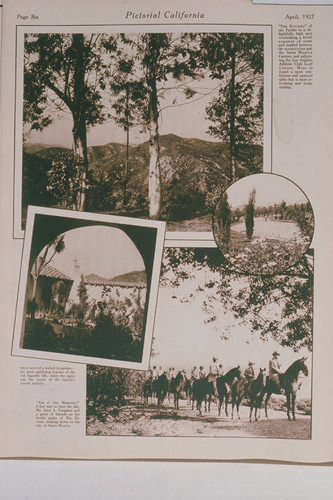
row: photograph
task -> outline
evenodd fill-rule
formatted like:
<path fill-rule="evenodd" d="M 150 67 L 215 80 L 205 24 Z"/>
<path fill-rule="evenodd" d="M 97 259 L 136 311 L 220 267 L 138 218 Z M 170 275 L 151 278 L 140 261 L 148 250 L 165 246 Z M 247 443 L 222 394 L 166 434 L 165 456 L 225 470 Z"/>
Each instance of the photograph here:
<path fill-rule="evenodd" d="M 255 275 L 270 275 L 279 274 L 300 260 L 304 255 L 310 246 L 314 231 L 314 215 L 310 202 L 303 191 L 289 179 L 275 174 L 262 173 L 249 176 L 239 180 L 225 190 L 216 206 L 213 221 L 213 232 L 216 243 L 226 259 L 240 271 Z"/>
<path fill-rule="evenodd" d="M 101 366 L 87 365 L 87 436 L 133 436 L 296 439 L 311 440 L 312 388 L 313 252 L 309 252 L 295 265 L 282 274 L 271 277 L 248 276 L 237 273 L 216 248 L 166 248 L 164 254 L 149 371 L 115 369 Z"/>
<path fill-rule="evenodd" d="M 143 360 L 144 345 L 146 352 L 146 363 L 149 356 L 152 336 L 152 320 L 155 308 L 163 241 L 163 230 L 158 232 L 158 224 L 164 227 L 164 223 L 145 221 L 145 226 L 133 219 L 103 216 L 94 219 L 91 214 L 79 214 L 62 210 L 52 213 L 52 209 L 40 209 L 36 207 L 31 216 L 32 233 L 30 251 L 25 255 L 24 270 L 26 280 L 21 283 L 21 302 L 18 311 L 23 304 L 22 325 L 18 324 L 16 335 L 22 355 L 31 351 L 49 356 L 50 353 L 97 358 L 117 362 L 141 364 Z M 151 317 L 147 326 L 148 311 Z"/>
<path fill-rule="evenodd" d="M 269 89 L 271 75 L 265 69 L 269 62 L 263 57 L 270 33 L 266 27 L 244 26 L 223 32 L 109 33 L 96 31 L 78 32 L 41 32 L 40 28 L 19 27 L 17 49 L 17 90 L 15 192 L 15 234 L 21 234 L 25 227 L 27 205 L 33 205 L 162 220 L 167 222 L 167 232 L 182 232 L 186 238 L 190 233 L 211 232 L 212 213 L 224 187 L 247 174 L 264 171 L 264 148 L 270 150 L 270 125 L 267 119 L 264 126 L 264 116 L 270 109 Z M 271 168 L 266 155 L 266 171 Z"/>

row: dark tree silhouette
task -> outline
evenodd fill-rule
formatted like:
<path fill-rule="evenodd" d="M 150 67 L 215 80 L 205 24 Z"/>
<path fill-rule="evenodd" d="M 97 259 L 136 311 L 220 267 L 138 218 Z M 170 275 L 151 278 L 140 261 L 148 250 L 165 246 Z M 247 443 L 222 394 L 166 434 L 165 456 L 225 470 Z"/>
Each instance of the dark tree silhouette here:
<path fill-rule="evenodd" d="M 101 91 L 105 85 L 104 79 L 108 74 L 108 67 L 102 56 L 103 49 L 101 43 L 102 36 L 98 34 L 85 35 L 81 33 L 72 34 L 27 34 L 25 40 L 24 103 L 24 122 L 33 130 L 42 130 L 50 124 L 57 112 L 69 111 L 73 120 L 72 134 L 73 138 L 73 152 L 77 165 L 77 181 L 79 185 L 73 209 L 84 210 L 86 198 L 88 165 L 87 144 L 87 129 L 91 126 L 102 122 L 105 118 L 101 102 Z"/>
<path fill-rule="evenodd" d="M 209 128 L 209 133 L 228 143 L 230 160 L 230 181 L 234 182 L 239 176 L 237 169 L 237 161 L 240 156 L 240 148 L 243 144 L 262 143 L 263 125 L 263 34 L 210 33 L 202 35 L 201 46 L 201 57 L 203 64 L 208 66 L 211 72 L 211 78 L 216 79 L 221 82 L 217 97 L 206 107 L 207 117 L 214 123 Z"/>
<path fill-rule="evenodd" d="M 255 201 L 256 191 L 255 189 L 250 193 L 248 203 L 245 210 L 245 216 L 246 234 L 248 239 L 252 239 L 254 228 L 254 213 Z"/>

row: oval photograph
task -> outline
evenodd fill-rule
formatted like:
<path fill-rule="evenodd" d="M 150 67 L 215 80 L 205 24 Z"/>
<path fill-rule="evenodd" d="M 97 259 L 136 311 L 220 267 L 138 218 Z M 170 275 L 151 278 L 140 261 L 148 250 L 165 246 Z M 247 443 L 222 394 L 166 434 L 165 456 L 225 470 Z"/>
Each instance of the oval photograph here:
<path fill-rule="evenodd" d="M 213 219 L 213 232 L 216 243 L 225 258 L 241 272 L 254 275 L 277 275 L 297 263 L 308 249 L 311 242 L 314 230 L 314 217 L 312 207 L 304 192 L 294 183 L 286 178 L 275 174 L 261 173 L 245 177 L 232 184 L 222 195 L 216 207 Z"/>

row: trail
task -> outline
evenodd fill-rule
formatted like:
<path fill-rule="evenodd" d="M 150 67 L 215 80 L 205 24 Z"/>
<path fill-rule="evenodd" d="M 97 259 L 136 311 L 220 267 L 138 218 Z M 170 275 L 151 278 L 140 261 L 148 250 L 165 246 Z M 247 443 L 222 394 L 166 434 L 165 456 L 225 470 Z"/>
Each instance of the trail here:
<path fill-rule="evenodd" d="M 264 409 L 261 410 L 261 419 L 256 422 L 249 422 L 250 407 L 240 406 L 240 420 L 238 420 L 235 410 L 234 420 L 231 419 L 231 404 L 228 408 L 230 416 L 226 417 L 223 409 L 219 418 L 216 404 L 212 403 L 211 412 L 203 412 L 201 417 L 197 410 L 192 410 L 185 400 L 181 400 L 179 410 L 175 410 L 172 403 L 166 402 L 161 408 L 155 404 L 131 403 L 120 409 L 117 415 L 105 413 L 103 421 L 94 416 L 87 417 L 87 435 L 163 436 L 206 437 L 242 437 L 247 438 L 252 437 L 290 439 L 310 439 L 311 417 L 300 414 L 296 414 L 297 421 L 287 421 L 286 412 L 269 409 L 269 419 L 264 418 Z"/>

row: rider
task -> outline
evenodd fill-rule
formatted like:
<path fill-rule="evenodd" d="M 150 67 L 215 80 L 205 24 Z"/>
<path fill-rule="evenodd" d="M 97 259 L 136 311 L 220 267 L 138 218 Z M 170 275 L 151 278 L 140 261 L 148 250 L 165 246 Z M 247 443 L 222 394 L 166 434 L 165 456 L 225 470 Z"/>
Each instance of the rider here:
<path fill-rule="evenodd" d="M 245 389 L 247 392 L 249 388 L 251 383 L 255 376 L 254 371 L 253 365 L 256 363 L 249 361 L 248 366 L 245 370 L 244 373 L 244 377 L 246 381 Z"/>
<path fill-rule="evenodd" d="M 199 378 L 202 379 L 206 377 L 206 373 L 204 368 L 205 367 L 201 365 L 199 369 Z"/>
<path fill-rule="evenodd" d="M 195 366 L 194 366 L 191 372 L 191 385 L 194 381 L 195 380 L 199 379 L 199 372 L 197 367 Z"/>
<path fill-rule="evenodd" d="M 174 368 L 170 367 L 166 374 L 169 381 L 173 380 L 171 379 L 174 378 Z"/>
<path fill-rule="evenodd" d="M 280 384 L 279 375 L 281 373 L 280 368 L 281 366 L 278 360 L 278 356 L 280 356 L 280 354 L 276 351 L 275 350 L 272 354 L 272 358 L 269 362 L 269 379 L 273 381 L 275 383 L 281 394 L 283 394 L 284 390 Z"/>
<path fill-rule="evenodd" d="M 219 368 L 217 364 L 217 359 L 218 358 L 214 357 L 212 358 L 212 362 L 209 368 L 208 382 L 212 382 L 213 383 L 214 391 L 215 395 L 218 396 L 218 393 L 216 383 L 217 376 L 219 375 Z"/>
<path fill-rule="evenodd" d="M 223 365 L 220 363 L 218 367 L 218 376 L 222 376 L 220 377 L 224 376 L 224 372 Z"/>
<path fill-rule="evenodd" d="M 159 372 L 156 366 L 153 366 L 152 373 L 152 379 L 155 380 L 158 378 L 159 374 Z"/>

